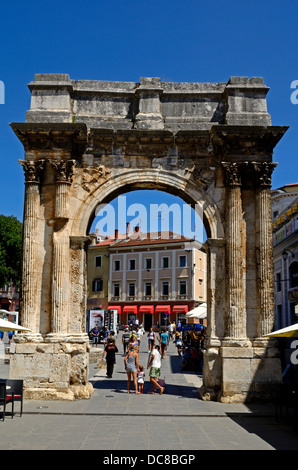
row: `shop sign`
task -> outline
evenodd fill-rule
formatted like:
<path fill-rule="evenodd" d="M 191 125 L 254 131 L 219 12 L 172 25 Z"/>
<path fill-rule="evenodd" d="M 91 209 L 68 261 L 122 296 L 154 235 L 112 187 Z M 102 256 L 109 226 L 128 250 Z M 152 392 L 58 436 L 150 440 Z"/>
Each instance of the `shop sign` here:
<path fill-rule="evenodd" d="M 298 221 L 296 220 L 291 220 L 288 224 L 284 225 L 280 230 L 273 234 L 273 242 L 274 246 L 278 244 L 290 236 L 296 231 L 298 231 Z"/>
<path fill-rule="evenodd" d="M 282 227 L 281 229 L 274 234 L 274 245 L 276 245 L 278 244 L 286 238 L 286 234 L 285 227 Z"/>
<path fill-rule="evenodd" d="M 89 310 L 93 308 L 98 308 L 103 307 L 100 304 L 100 300 L 96 299 L 87 299 L 87 309 Z"/>
<path fill-rule="evenodd" d="M 291 222 L 286 225 L 286 237 L 288 237 L 295 232 L 295 222 L 293 219 Z"/>

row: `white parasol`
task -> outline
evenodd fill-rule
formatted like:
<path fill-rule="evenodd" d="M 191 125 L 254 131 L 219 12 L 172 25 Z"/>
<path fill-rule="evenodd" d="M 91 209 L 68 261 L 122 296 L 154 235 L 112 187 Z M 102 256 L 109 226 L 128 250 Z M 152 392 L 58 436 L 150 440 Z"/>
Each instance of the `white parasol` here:
<path fill-rule="evenodd" d="M 195 318 L 202 319 L 207 317 L 207 305 L 206 303 L 202 303 L 197 307 L 186 313 L 186 316 L 189 318 Z"/>
<path fill-rule="evenodd" d="M 4 309 L 0 309 L 0 314 L 4 314 L 7 315 L 12 313 Z"/>
<path fill-rule="evenodd" d="M 279 330 L 278 330 L 263 336 L 272 337 L 298 337 L 298 323 L 296 323 L 292 325 Z"/>
<path fill-rule="evenodd" d="M 0 331 L 33 331 L 29 329 L 21 326 L 21 325 L 16 324 L 0 318 Z"/>

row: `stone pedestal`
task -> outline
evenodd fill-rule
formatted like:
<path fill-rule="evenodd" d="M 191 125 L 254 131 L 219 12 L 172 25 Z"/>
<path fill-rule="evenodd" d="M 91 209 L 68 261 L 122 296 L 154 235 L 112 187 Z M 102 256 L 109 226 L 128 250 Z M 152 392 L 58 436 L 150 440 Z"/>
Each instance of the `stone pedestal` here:
<path fill-rule="evenodd" d="M 212 400 L 227 403 L 239 403 L 255 401 L 270 401 L 274 400 L 274 393 L 277 387 L 280 382 L 282 373 L 279 352 L 273 344 L 263 339 L 252 343 L 248 340 L 235 342 L 224 340 L 220 347 L 209 348 L 204 354 L 204 384 L 199 391 L 199 395 L 203 400 L 208 401 Z"/>
<path fill-rule="evenodd" d="M 41 342 L 28 341 L 25 335 L 18 335 L 14 354 L 11 354 L 10 375 L 10 379 L 22 377 L 24 381 L 24 399 L 47 400 L 72 400 L 91 397 L 93 393 L 93 386 L 88 382 L 89 364 L 89 341 L 87 335 L 78 335 L 76 337 L 64 335 L 59 338 L 54 335 L 49 335 Z"/>
<path fill-rule="evenodd" d="M 226 344 L 221 347 L 220 352 L 222 363 L 222 388 L 220 394 L 220 401 L 225 403 L 246 402 L 260 400 L 269 401 L 274 399 L 275 386 L 280 383 L 281 373 L 281 368 L 278 350 L 271 345 L 267 344 L 263 340 L 263 344 L 251 344 L 243 342 L 243 344 L 233 345 Z"/>

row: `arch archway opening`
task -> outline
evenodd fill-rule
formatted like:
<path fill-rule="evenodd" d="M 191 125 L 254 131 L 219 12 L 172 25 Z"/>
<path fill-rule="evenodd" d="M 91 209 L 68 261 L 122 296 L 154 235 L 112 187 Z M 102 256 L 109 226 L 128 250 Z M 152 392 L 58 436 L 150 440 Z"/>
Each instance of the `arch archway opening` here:
<path fill-rule="evenodd" d="M 135 302 L 137 309 L 146 307 L 142 303 L 149 301 L 151 309 L 165 300 L 164 304 L 182 304 L 179 319 L 188 324 L 186 313 L 202 303 L 206 303 L 207 259 L 205 248 L 203 244 L 206 238 L 202 220 L 198 212 L 179 197 L 159 190 L 132 190 L 121 195 L 107 203 L 100 204 L 96 210 L 89 234 L 93 241 L 88 253 L 88 299 L 91 306 L 97 300 L 94 290 L 99 288 L 97 305 L 107 308 L 111 303 L 120 302 L 118 306 L 121 311 L 123 301 L 131 300 Z M 117 282 L 113 281 L 115 251 L 124 250 L 124 241 L 127 247 L 125 258 L 132 252 L 138 252 L 139 259 L 133 269 L 138 269 L 139 273 L 135 276 L 138 281 L 133 288 L 133 295 L 128 295 L 130 287 L 126 281 L 117 277 Z M 167 252 L 168 264 L 164 268 L 161 264 L 163 260 L 157 260 L 158 252 Z M 129 261 L 116 261 L 121 264 L 121 277 L 127 277 L 123 270 L 130 270 Z M 158 270 L 165 268 L 164 274 L 169 280 L 161 282 Z M 179 312 L 179 305 L 175 305 L 171 318 L 176 321 L 179 317 L 174 312 Z M 183 275 L 183 279 L 174 279 L 176 274 L 171 274 L 167 270 Z M 191 322 L 205 324 L 206 320 L 200 322 L 194 317 Z M 186 269 L 184 273 L 178 271 L 183 265 Z M 93 269 L 97 265 L 101 268 L 104 263 L 105 269 Z M 122 324 L 127 322 L 128 317 L 122 318 Z M 161 319 L 161 315 L 156 315 L 157 323 Z M 147 274 L 148 279 L 143 278 L 143 273 Z M 91 316 L 87 308 L 87 318 Z M 140 257 L 146 257 L 141 262 Z M 141 316 L 141 322 L 145 317 Z M 201 256 L 196 255 L 200 252 Z"/>
<path fill-rule="evenodd" d="M 165 232 L 171 232 L 193 238 L 204 244 L 210 231 L 207 223 L 207 232 L 205 229 L 206 218 L 202 213 L 201 206 L 196 205 L 190 198 L 181 197 L 170 193 L 165 190 L 140 190 L 131 188 L 128 192 L 126 187 L 126 191 L 115 197 L 112 195 L 106 200 L 97 205 L 91 216 L 88 224 L 87 233 L 93 232 L 97 232 L 104 236 L 110 236 L 114 235 L 116 231 L 125 233 L 128 223 L 131 230 L 137 227 L 139 231 L 146 233 L 162 231 Z"/>

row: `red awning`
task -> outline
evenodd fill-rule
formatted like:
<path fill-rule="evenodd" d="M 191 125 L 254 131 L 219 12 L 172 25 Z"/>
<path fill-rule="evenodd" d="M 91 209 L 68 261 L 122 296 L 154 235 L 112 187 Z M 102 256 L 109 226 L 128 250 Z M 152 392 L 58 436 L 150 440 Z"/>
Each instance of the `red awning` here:
<path fill-rule="evenodd" d="M 189 310 L 188 305 L 175 305 L 173 308 L 173 313 L 187 313 Z"/>
<path fill-rule="evenodd" d="M 154 312 L 154 306 L 152 305 L 142 305 L 144 306 L 140 306 L 139 311 L 139 313 L 148 313 L 153 314 Z"/>
<path fill-rule="evenodd" d="M 137 314 L 137 306 L 127 306 L 123 307 L 123 313 L 126 313 Z"/>
<path fill-rule="evenodd" d="M 163 313 L 168 312 L 169 315 L 171 312 L 171 306 L 169 305 L 158 305 L 157 307 L 156 305 L 155 312 L 158 313 Z"/>
<path fill-rule="evenodd" d="M 107 310 L 117 310 L 117 313 L 120 314 L 121 314 L 121 306 L 109 306 L 108 305 Z"/>

